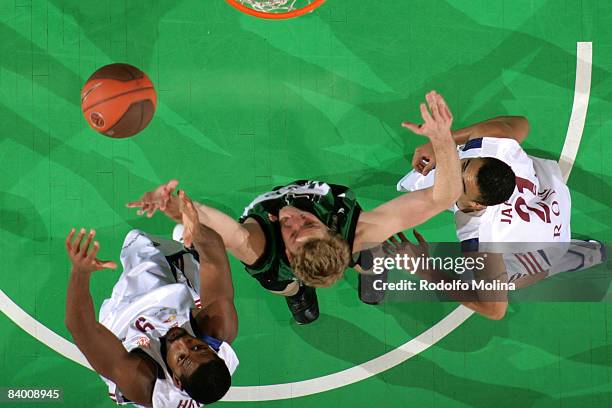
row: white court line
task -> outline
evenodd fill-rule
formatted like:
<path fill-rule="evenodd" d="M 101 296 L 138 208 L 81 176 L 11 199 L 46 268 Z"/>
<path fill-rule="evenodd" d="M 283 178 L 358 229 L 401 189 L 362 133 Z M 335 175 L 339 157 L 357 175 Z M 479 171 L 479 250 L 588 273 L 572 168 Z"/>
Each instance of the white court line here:
<path fill-rule="evenodd" d="M 424 332 L 401 346 L 378 357 L 351 368 L 328 375 L 307 380 L 290 383 L 255 386 L 242 386 L 232 387 L 222 401 L 262 401 L 295 398 L 331 390 L 361 381 L 390 369 L 411 358 L 435 344 L 458 327 L 474 313 L 469 309 L 460 305 L 441 320 Z"/>
<path fill-rule="evenodd" d="M 460 305 L 440 321 L 421 334 L 395 349 L 369 361 L 348 369 L 324 376 L 297 382 L 256 386 L 233 386 L 222 401 L 261 401 L 287 399 L 310 395 L 338 388 L 372 377 L 400 364 L 435 344 L 459 326 L 474 313 L 464 306 Z M 584 127 L 589 99 L 592 67 L 592 42 L 578 42 L 577 47 L 577 63 L 574 101 L 569 125 L 560 160 L 560 165 L 566 182 L 574 163 Z M 0 289 L 0 310 L 27 333 L 65 357 L 85 367 L 92 369 L 76 346 L 43 325 L 24 311 Z"/>
<path fill-rule="evenodd" d="M 33 337 L 49 347 L 58 353 L 79 364 L 87 368 L 92 369 L 84 356 L 75 345 L 46 327 L 28 314 L 15 303 L 0 289 L 0 310 L 12 320 L 16 324 Z"/>
<path fill-rule="evenodd" d="M 589 103 L 591 83 L 592 61 L 592 42 L 577 42 L 577 58 L 575 88 L 572 111 L 565 140 L 559 160 L 559 165 L 565 181 L 567 182 L 575 161 L 583 133 Z"/>

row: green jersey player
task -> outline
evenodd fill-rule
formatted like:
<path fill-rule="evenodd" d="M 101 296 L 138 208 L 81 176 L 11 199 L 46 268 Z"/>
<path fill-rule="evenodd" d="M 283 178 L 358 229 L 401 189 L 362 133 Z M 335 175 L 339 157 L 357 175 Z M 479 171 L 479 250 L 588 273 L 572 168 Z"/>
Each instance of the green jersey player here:
<path fill-rule="evenodd" d="M 414 133 L 428 137 L 436 154 L 438 175 L 432 187 L 400 196 L 369 211 L 362 211 L 352 190 L 346 187 L 318 181 L 298 181 L 258 196 L 244 211 L 240 219 L 236 220 L 218 210 L 201 203 L 194 203 L 198 211 L 200 222 L 218 232 L 222 237 L 226 248 L 245 265 L 246 270 L 271 292 L 285 296 L 289 307 L 297 322 L 303 324 L 312 322 L 319 316 L 315 288 L 331 286 L 342 277 L 345 270 L 350 266 L 359 267 L 361 252 L 378 245 L 394 234 L 422 223 L 453 205 L 461 193 L 460 169 L 457 151 L 451 135 L 452 115 L 441 95 L 433 91 L 426 95 L 428 106 L 422 103 L 420 107 L 423 125 L 409 127 Z M 128 204 L 128 207 L 139 207 L 139 213 L 151 216 L 158 209 L 177 221 L 181 218 L 178 199 L 173 193 L 178 183 L 173 180 L 146 194 L 139 200 Z"/>

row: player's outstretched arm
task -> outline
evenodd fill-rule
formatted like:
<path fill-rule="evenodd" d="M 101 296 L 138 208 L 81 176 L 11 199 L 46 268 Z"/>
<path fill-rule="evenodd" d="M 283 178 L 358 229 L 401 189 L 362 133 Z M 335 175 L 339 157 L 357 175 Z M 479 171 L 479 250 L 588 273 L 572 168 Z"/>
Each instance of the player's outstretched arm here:
<path fill-rule="evenodd" d="M 424 104 L 420 105 L 421 114 L 424 121 L 422 125 L 404 122 L 403 126 L 408 128 L 416 134 L 427 136 L 430 140 L 437 158 L 437 173 L 433 187 L 405 194 L 386 203 L 370 211 L 362 213 L 358 222 L 355 242 L 356 250 L 360 250 L 384 241 L 390 236 L 394 234 L 420 224 L 437 214 L 452 206 L 459 197 L 462 191 L 461 169 L 456 146 L 451 134 L 452 115 L 442 96 L 433 91 L 426 95 L 429 108 Z"/>
<path fill-rule="evenodd" d="M 453 138 L 458 145 L 464 144 L 468 141 L 472 139 L 483 137 L 504 138 L 515 139 L 518 143 L 522 143 L 527 138 L 529 131 L 529 123 L 526 117 L 520 116 L 501 116 L 483 121 L 455 131 L 453 131 Z"/>
<path fill-rule="evenodd" d="M 499 116 L 452 132 L 453 139 L 457 145 L 463 145 L 472 139 L 484 137 L 501 138 L 509 138 L 521 143 L 526 139 L 529 132 L 529 123 L 526 117 L 519 116 Z M 412 167 L 418 172 L 426 176 L 436 165 L 436 157 L 431 141 L 416 148 L 412 160 Z M 410 128 L 411 123 L 405 123 L 404 126 Z"/>
<path fill-rule="evenodd" d="M 462 302 L 464 305 L 487 318 L 494 320 L 500 320 L 505 316 L 508 306 L 508 295 L 507 290 L 499 289 L 501 290 L 480 290 L 476 291 L 478 298 L 470 301 Z M 471 253 L 463 256 L 484 259 L 485 269 L 474 272 L 474 280 L 502 284 L 506 284 L 508 280 L 506 268 L 503 259 L 503 255 L 498 253 Z"/>
<path fill-rule="evenodd" d="M 265 251 L 265 236 L 258 224 L 248 222 L 241 224 L 228 215 L 216 209 L 197 202 L 193 202 L 198 214 L 200 222 L 217 232 L 222 238 L 225 246 L 236 258 L 247 264 L 254 264 Z M 128 208 L 139 208 L 138 215 L 146 214 L 150 219 L 158 209 L 176 222 L 181 223 L 183 218 L 179 196 L 173 194 L 178 184 L 178 180 L 171 180 L 167 183 L 163 184 L 153 191 L 147 192 L 138 200 L 127 204 Z"/>
<path fill-rule="evenodd" d="M 506 290 L 471 290 L 452 291 L 445 291 L 451 298 L 485 317 L 494 320 L 501 320 L 506 313 L 508 302 Z M 501 254 L 487 253 L 465 253 L 463 257 L 477 257 L 484 262 L 484 269 L 474 271 L 474 277 L 475 281 L 507 283 L 507 276 L 504 262 Z M 429 257 L 428 245 L 423 236 L 414 229 L 413 233 L 419 245 L 416 245 L 410 242 L 402 232 L 391 238 L 382 245 L 387 255 L 391 256 L 407 254 L 412 257 Z M 415 272 L 420 278 L 434 283 L 445 282 L 451 284 L 455 279 L 447 274 L 435 269 L 425 269 L 421 268 Z"/>
<path fill-rule="evenodd" d="M 180 191 L 179 196 L 183 218 L 184 231 L 183 235 L 185 246 L 193 244 L 199 254 L 200 272 L 200 296 L 203 310 L 196 316 L 196 320 L 203 332 L 231 344 L 237 335 L 238 325 L 237 315 L 234 303 L 234 292 L 229 262 L 221 236 L 204 224 L 200 223 L 197 210 L 193 202 L 185 195 L 184 191 Z"/>
<path fill-rule="evenodd" d="M 116 336 L 96 320 L 93 303 L 90 292 L 89 286 L 91 274 L 95 271 L 108 268 L 116 268 L 116 264 L 111 261 L 100 261 L 96 256 L 100 245 L 96 240 L 90 250 L 91 243 L 95 235 L 95 231 L 91 229 L 83 245 L 82 242 L 85 235 L 85 229 L 81 229 L 73 242 L 75 232 L 73 228 L 66 240 L 66 247 L 72 266 L 67 292 L 66 311 L 65 323 L 73 338 L 76 345 L 85 356 L 96 372 L 114 382 L 127 398 L 142 405 L 151 406 L 152 402 L 151 398 L 156 376 L 154 364 L 138 356 L 128 353 Z"/>

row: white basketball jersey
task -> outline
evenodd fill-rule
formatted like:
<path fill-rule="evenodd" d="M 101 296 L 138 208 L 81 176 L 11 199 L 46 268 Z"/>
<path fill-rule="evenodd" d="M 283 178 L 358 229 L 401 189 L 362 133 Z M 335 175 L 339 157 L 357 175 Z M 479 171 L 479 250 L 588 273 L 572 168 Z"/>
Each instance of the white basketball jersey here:
<path fill-rule="evenodd" d="M 534 274 L 546 270 L 568 250 L 563 243 L 570 243 L 570 220 L 571 200 L 569 191 L 562 177 L 558 164 L 553 161 L 528 156 L 515 139 L 495 138 L 485 137 L 471 140 L 464 145 L 458 147 L 460 159 L 480 157 L 493 157 L 505 162 L 511 167 L 516 176 L 516 188 L 510 199 L 503 204 L 487 207 L 484 211 L 465 213 L 454 207 L 457 236 L 461 242 L 481 251 L 500 252 L 507 252 L 508 243 L 533 243 L 533 245 L 521 245 L 517 253 L 503 255 L 511 279 L 516 278 L 515 273 Z M 435 177 L 435 169 L 425 177 L 413 170 L 398 182 L 397 191 L 411 191 L 431 187 Z M 506 243 L 500 246 L 496 249 L 495 243 Z"/>
<path fill-rule="evenodd" d="M 229 344 L 199 333 L 198 327 L 192 327 L 191 312 L 199 301 L 198 293 L 188 284 L 182 271 L 172 270 L 165 257 L 157 248 L 166 244 L 135 229 L 127 235 L 120 259 L 125 269 L 113 290 L 113 297 L 104 301 L 100 311 L 100 322 L 118 337 L 129 352 L 138 348 L 151 357 L 161 368 L 153 390 L 152 400 L 154 408 L 183 408 L 200 406 L 186 393 L 175 387 L 161 351 L 161 339 L 171 327 L 183 327 L 190 335 L 198 337 L 209 345 L 226 364 L 232 375 L 238 364 L 237 356 Z M 112 381 L 102 378 L 109 385 L 109 396 L 119 404 L 130 403 Z"/>

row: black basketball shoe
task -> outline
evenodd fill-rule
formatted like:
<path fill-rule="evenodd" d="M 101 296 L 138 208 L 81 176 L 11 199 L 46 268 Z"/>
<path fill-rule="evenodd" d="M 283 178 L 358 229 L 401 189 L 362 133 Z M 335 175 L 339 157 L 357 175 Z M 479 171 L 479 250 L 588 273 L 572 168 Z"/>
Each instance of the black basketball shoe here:
<path fill-rule="evenodd" d="M 292 296 L 287 296 L 286 300 L 288 307 L 297 323 L 301 325 L 312 323 L 319 317 L 319 308 L 315 288 L 309 287 L 301 284 L 298 293 Z"/>
<path fill-rule="evenodd" d="M 385 290 L 376 290 L 374 287 L 374 281 L 379 280 L 386 284 L 387 281 L 388 273 L 385 269 L 382 274 L 375 274 L 368 272 L 359 274 L 358 294 L 361 301 L 367 304 L 376 305 L 382 302 L 385 297 Z M 373 255 L 370 249 L 360 252 L 359 259 L 359 264 L 364 271 L 371 271 L 373 267 Z"/>
<path fill-rule="evenodd" d="M 372 305 L 376 305 L 380 303 L 384 300 L 385 296 L 385 290 L 378 290 L 374 288 L 374 282 L 378 280 L 386 284 L 388 272 L 386 270 L 381 274 L 377 274 L 363 273 L 359 274 L 359 283 L 358 287 L 359 297 L 362 302 Z"/>

